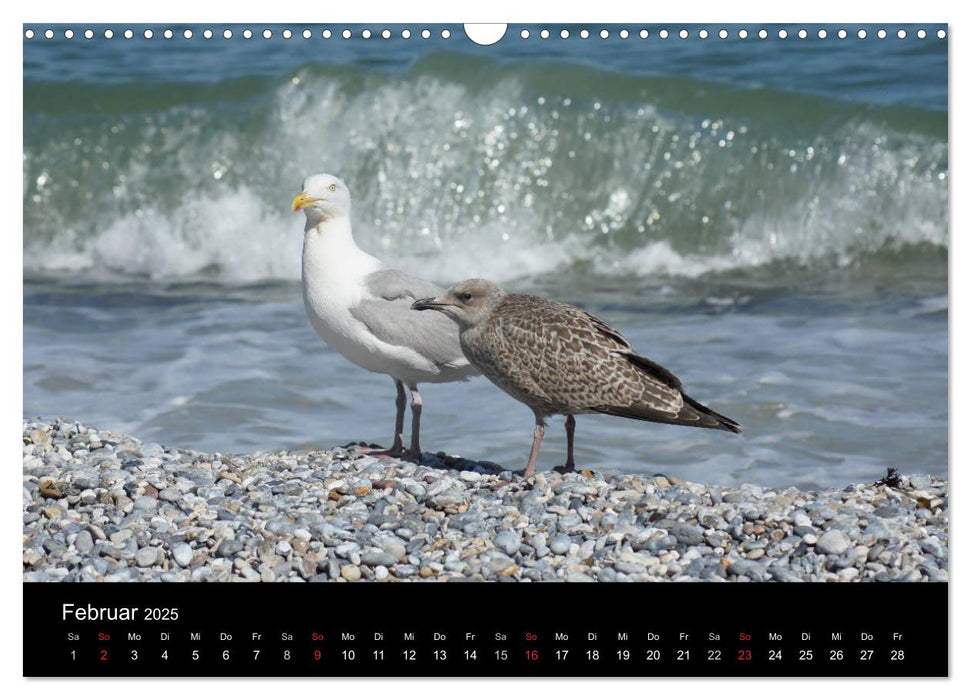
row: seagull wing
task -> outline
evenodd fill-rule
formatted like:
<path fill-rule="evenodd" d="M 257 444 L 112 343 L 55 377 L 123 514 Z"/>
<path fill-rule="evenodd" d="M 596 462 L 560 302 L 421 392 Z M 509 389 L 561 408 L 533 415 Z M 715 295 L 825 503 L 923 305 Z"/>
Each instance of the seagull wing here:
<path fill-rule="evenodd" d="M 685 394 L 680 380 L 671 372 L 657 363 L 636 353 L 623 335 L 596 316 L 568 305 L 529 297 L 510 298 L 510 319 L 503 321 L 507 333 L 519 346 L 531 349 L 520 361 L 551 404 L 563 407 L 565 412 L 595 412 L 654 422 L 694 426 L 740 432 L 741 428 L 736 422 L 709 409 Z"/>
<path fill-rule="evenodd" d="M 626 339 L 598 318 L 584 312 L 594 328 L 609 340 L 623 345 L 613 352 L 629 364 L 618 369 L 618 375 L 627 378 L 626 384 L 638 395 L 634 400 L 617 405 L 606 405 L 595 407 L 595 411 L 611 415 L 656 422 L 724 430 L 737 433 L 741 433 L 741 426 L 733 420 L 712 410 L 684 393 L 681 381 L 669 370 L 654 361 L 636 354 Z M 635 374 L 631 376 L 631 368 Z"/>
<path fill-rule="evenodd" d="M 383 268 L 368 275 L 365 279 L 365 287 L 371 295 L 390 301 L 407 299 L 412 302 L 420 298 L 436 297 L 445 291 L 434 284 L 416 276 L 399 270 L 388 268 Z"/>
<path fill-rule="evenodd" d="M 443 291 L 434 284 L 413 275 L 395 269 L 383 269 L 372 273 L 365 278 L 365 286 L 370 296 L 350 309 L 352 316 L 365 325 L 374 336 L 388 344 L 411 349 L 435 364 L 444 367 L 465 367 L 469 364 L 460 347 L 457 325 L 443 314 L 411 310 L 411 304 L 417 299 L 437 296 Z"/>
<path fill-rule="evenodd" d="M 556 304 L 563 325 L 569 327 L 569 341 L 560 348 L 559 359 L 577 365 L 574 371 L 586 373 L 588 386 L 587 409 L 599 412 L 614 413 L 618 410 L 671 418 L 676 417 L 683 407 L 683 400 L 680 381 L 669 371 L 650 360 L 637 356 L 628 340 L 618 331 L 594 315 L 574 307 Z"/>

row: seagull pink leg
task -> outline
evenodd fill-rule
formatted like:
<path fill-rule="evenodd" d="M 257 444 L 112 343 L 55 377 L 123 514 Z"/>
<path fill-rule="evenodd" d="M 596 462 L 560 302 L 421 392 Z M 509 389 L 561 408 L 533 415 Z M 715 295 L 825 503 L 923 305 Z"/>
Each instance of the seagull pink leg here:
<path fill-rule="evenodd" d="M 542 417 L 537 415 L 532 446 L 527 465 L 523 475 L 524 478 L 528 478 L 534 475 L 539 449 L 545 433 L 545 424 Z"/>

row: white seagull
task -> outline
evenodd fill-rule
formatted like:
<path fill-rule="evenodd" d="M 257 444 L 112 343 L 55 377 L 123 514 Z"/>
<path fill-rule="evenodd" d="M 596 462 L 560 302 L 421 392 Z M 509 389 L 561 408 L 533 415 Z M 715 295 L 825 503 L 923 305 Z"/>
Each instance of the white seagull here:
<path fill-rule="evenodd" d="M 330 174 L 318 174 L 305 179 L 301 192 L 292 201 L 293 211 L 304 211 L 306 218 L 302 260 L 303 297 L 309 320 L 322 339 L 333 349 L 355 364 L 369 371 L 391 375 L 396 385 L 396 417 L 394 439 L 390 455 L 420 457 L 420 422 L 422 403 L 417 384 L 425 382 L 448 382 L 462 380 L 479 373 L 465 357 L 460 346 L 457 324 L 440 314 L 427 314 L 410 308 L 415 300 L 441 294 L 443 290 L 425 280 L 389 267 L 357 246 L 352 235 L 350 191 L 341 179 Z M 406 398 L 404 386 L 411 390 L 412 429 L 410 451 L 403 450 L 403 429 Z"/>

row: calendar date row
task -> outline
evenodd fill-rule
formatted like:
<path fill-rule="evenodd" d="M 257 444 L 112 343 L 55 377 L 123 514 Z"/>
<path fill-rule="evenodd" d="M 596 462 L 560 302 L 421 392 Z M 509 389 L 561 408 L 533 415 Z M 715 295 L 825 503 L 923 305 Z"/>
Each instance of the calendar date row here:
<path fill-rule="evenodd" d="M 837 662 L 867 662 L 882 659 L 892 662 L 906 661 L 906 648 L 796 648 L 790 649 L 774 648 L 755 650 L 749 648 L 727 649 L 718 648 L 640 649 L 621 648 L 613 649 L 588 648 L 524 649 L 420 649 L 351 648 L 329 649 L 316 648 L 304 649 L 282 648 L 275 649 L 253 648 L 176 648 L 162 647 L 149 650 L 135 646 L 117 651 L 107 648 L 89 650 L 70 648 L 68 652 L 70 660 L 77 661 L 94 654 L 99 662 L 123 661 L 132 662 L 153 658 L 162 662 L 179 659 L 195 662 L 258 662 L 270 659 L 286 662 L 294 661 L 351 663 L 362 660 L 379 663 L 396 657 L 405 662 L 431 661 L 436 662 L 460 661 L 475 662 L 486 659 L 497 662 L 507 662 L 517 658 L 526 662 L 552 661 L 559 662 L 641 661 L 648 662 L 666 661 L 719 663 L 731 661 L 744 663 L 759 659 L 769 662 L 782 662 L 790 659 L 807 663 L 816 661 Z"/>

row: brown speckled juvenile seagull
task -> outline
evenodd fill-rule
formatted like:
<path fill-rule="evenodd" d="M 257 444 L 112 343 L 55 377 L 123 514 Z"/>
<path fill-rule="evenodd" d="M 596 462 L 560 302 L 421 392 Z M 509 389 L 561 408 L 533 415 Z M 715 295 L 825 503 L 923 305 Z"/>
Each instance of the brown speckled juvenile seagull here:
<path fill-rule="evenodd" d="M 459 326 L 461 347 L 468 360 L 497 386 L 532 409 L 536 419 L 533 442 L 524 477 L 533 476 L 547 416 L 567 414 L 567 470 L 574 469 L 573 442 L 576 414 L 600 413 L 654 422 L 741 432 L 740 424 L 705 407 L 682 392 L 682 384 L 674 374 L 654 362 L 635 353 L 627 340 L 603 321 L 578 308 L 539 297 L 507 293 L 485 279 L 470 279 L 459 283 L 437 297 L 416 300 L 411 307 L 417 310 L 434 309 L 453 319 Z"/>

